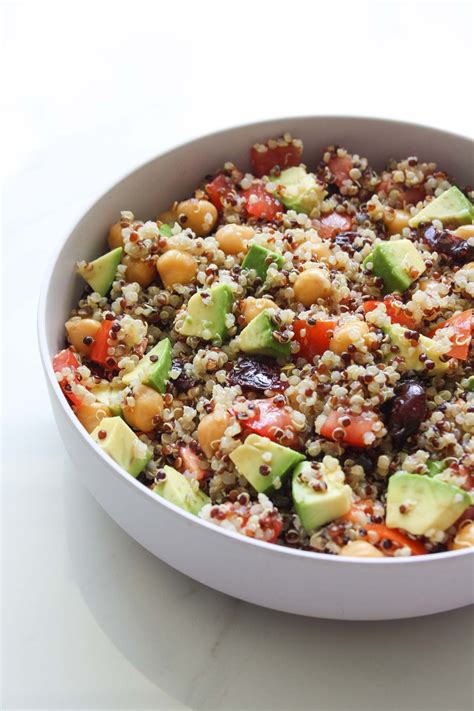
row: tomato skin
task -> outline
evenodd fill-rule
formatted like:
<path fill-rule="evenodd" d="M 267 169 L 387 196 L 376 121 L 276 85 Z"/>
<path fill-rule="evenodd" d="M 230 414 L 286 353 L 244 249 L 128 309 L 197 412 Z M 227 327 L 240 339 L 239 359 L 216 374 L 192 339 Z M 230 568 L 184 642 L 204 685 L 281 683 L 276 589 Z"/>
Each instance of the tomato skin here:
<path fill-rule="evenodd" d="M 224 207 L 223 200 L 227 200 L 230 194 L 236 192 L 235 187 L 230 178 L 223 173 L 218 173 L 213 179 L 212 181 L 205 185 L 205 189 L 211 201 L 217 209 L 221 211 Z"/>
<path fill-rule="evenodd" d="M 314 325 L 310 325 L 304 320 L 296 320 L 293 324 L 295 339 L 300 344 L 300 350 L 295 357 L 302 357 L 312 364 L 315 355 L 321 355 L 327 350 L 329 350 L 330 337 L 329 333 L 334 331 L 336 325 L 336 321 L 330 320 L 325 320 L 317 321 Z"/>
<path fill-rule="evenodd" d="M 250 158 L 253 174 L 257 177 L 261 177 L 265 175 L 269 175 L 274 168 L 278 166 L 280 171 L 287 168 L 300 165 L 302 156 L 302 146 L 295 145 L 294 143 L 288 143 L 285 145 L 278 145 L 272 148 L 267 147 L 266 151 L 260 152 L 253 146 L 250 151 Z"/>
<path fill-rule="evenodd" d="M 425 546 L 419 541 L 410 538 L 398 529 L 390 528 L 384 524 L 366 523 L 360 525 L 357 514 L 361 511 L 370 516 L 372 512 L 373 502 L 369 499 L 356 502 L 349 511 L 337 520 L 346 521 L 359 525 L 367 531 L 367 535 L 363 536 L 362 540 L 372 542 L 368 533 L 372 531 L 378 534 L 379 540 L 375 545 L 380 548 L 385 555 L 390 556 L 394 554 L 395 550 L 405 546 L 410 548 L 412 555 L 422 555 L 427 553 Z M 390 549 L 384 548 L 381 544 L 386 538 L 396 545 Z"/>
<path fill-rule="evenodd" d="M 279 443 L 276 433 L 277 430 L 282 430 L 291 434 L 289 440 L 285 440 L 285 446 L 296 449 L 301 448 L 301 441 L 294 429 L 292 422 L 290 413 L 283 407 L 279 407 L 273 403 L 273 399 L 261 399 L 251 401 L 255 407 L 253 416 L 245 420 L 239 421 L 244 437 L 250 434 L 257 434 L 273 441 Z"/>
<path fill-rule="evenodd" d="M 66 348 L 55 355 L 53 359 L 53 369 L 55 373 L 60 372 L 65 368 L 70 368 L 73 372 L 78 368 L 80 364 L 74 352 L 70 348 Z M 81 399 L 76 395 L 66 389 L 68 382 L 65 378 L 59 382 L 60 387 L 67 398 L 72 405 L 76 406 L 81 404 Z M 75 378 L 74 377 L 75 382 L 79 382 L 78 378 L 76 373 Z"/>
<path fill-rule="evenodd" d="M 343 413 L 339 413 L 334 410 L 328 416 L 321 429 L 321 435 L 328 439 L 335 439 L 333 434 L 336 429 L 341 428 L 345 431 L 345 435 L 341 441 L 345 444 L 357 448 L 364 448 L 370 446 L 364 442 L 364 436 L 366 433 L 373 432 L 373 425 L 380 420 L 376 415 L 368 413 L 357 415 Z M 350 425 L 342 425 L 341 420 L 345 418 L 350 418 Z"/>
<path fill-rule="evenodd" d="M 472 338 L 473 319 L 472 318 L 472 310 L 468 310 L 458 315 L 452 317 L 434 328 L 429 334 L 430 338 L 439 330 L 443 328 L 450 327 L 454 328 L 454 333 L 451 339 L 453 345 L 446 355 L 448 355 L 465 361 L 468 357 L 470 345 Z"/>
<path fill-rule="evenodd" d="M 101 365 L 105 368 L 111 369 L 111 367 L 107 362 L 109 358 L 107 351 L 109 347 L 108 340 L 110 336 L 110 332 L 113 324 L 113 320 L 104 319 L 101 324 L 101 328 L 96 335 L 94 339 L 94 343 L 91 348 L 89 355 L 89 359 Z"/>
<path fill-rule="evenodd" d="M 328 166 L 335 179 L 334 182 L 340 188 L 346 180 L 350 179 L 349 173 L 353 166 L 353 159 L 349 156 L 343 156 L 333 155 L 329 161 Z"/>
<path fill-rule="evenodd" d="M 394 181 L 390 173 L 383 173 L 381 182 L 377 187 L 377 193 L 382 191 L 388 196 L 392 190 L 397 190 L 400 194 L 399 199 L 403 207 L 410 203 L 416 205 L 419 201 L 424 200 L 426 195 L 425 190 L 422 186 L 410 188 L 408 188 Z"/>
<path fill-rule="evenodd" d="M 256 183 L 242 193 L 246 201 L 246 210 L 249 216 L 268 221 L 274 220 L 277 216 L 277 214 L 283 212 L 283 206 L 280 201 L 268 192 L 262 183 Z"/>
<path fill-rule="evenodd" d="M 335 237 L 340 232 L 352 230 L 352 218 L 347 215 L 336 212 L 332 212 L 320 218 L 321 226 L 317 230 L 320 237 L 324 239 L 330 239 Z"/>
<path fill-rule="evenodd" d="M 203 469 L 200 463 L 201 459 L 197 453 L 188 445 L 183 445 L 179 447 L 179 455 L 182 461 L 180 468 L 181 472 L 187 471 L 195 475 L 195 478 L 199 481 L 207 477 L 210 473 L 209 469 Z"/>
<path fill-rule="evenodd" d="M 370 300 L 363 303 L 364 314 L 366 314 L 375 309 L 380 303 L 384 303 L 387 314 L 390 318 L 392 323 L 396 323 L 412 330 L 416 330 L 416 326 L 415 323 L 411 317 L 400 309 L 396 308 L 392 302 L 395 300 L 391 297 L 386 297 L 383 302 L 375 300 Z"/>

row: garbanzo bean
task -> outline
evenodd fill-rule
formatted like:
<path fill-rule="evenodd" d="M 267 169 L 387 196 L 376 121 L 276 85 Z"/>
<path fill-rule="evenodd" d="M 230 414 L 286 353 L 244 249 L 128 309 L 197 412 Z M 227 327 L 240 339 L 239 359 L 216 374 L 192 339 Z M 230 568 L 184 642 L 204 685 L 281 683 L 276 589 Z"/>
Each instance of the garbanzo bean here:
<path fill-rule="evenodd" d="M 474 225 L 462 225 L 456 229 L 453 233 L 458 238 L 466 240 L 474 237 Z"/>
<path fill-rule="evenodd" d="M 155 423 L 154 419 L 156 416 L 161 417 L 163 413 L 163 399 L 159 393 L 150 387 L 141 384 L 133 388 L 133 397 L 136 403 L 132 406 L 126 404 L 122 407 L 123 417 L 130 426 L 137 430 L 148 432 L 154 429 Z"/>
<path fill-rule="evenodd" d="M 171 208 L 163 212 L 158 215 L 157 220 L 163 223 L 168 225 L 173 226 L 175 222 L 178 222 L 178 215 L 175 209 Z"/>
<path fill-rule="evenodd" d="M 198 270 L 198 266 L 193 256 L 186 252 L 182 252 L 175 249 L 171 249 L 160 256 L 156 263 L 156 267 L 165 287 L 169 287 L 175 284 L 188 284 L 192 282 L 196 275 Z"/>
<path fill-rule="evenodd" d="M 65 326 L 69 343 L 72 345 L 81 356 L 87 356 L 93 344 L 94 339 L 101 327 L 99 322 L 88 318 L 83 319 L 72 319 L 66 322 Z"/>
<path fill-rule="evenodd" d="M 365 337 L 369 332 L 369 327 L 365 321 L 349 321 L 335 328 L 333 336 L 330 341 L 330 350 L 339 355 L 347 351 L 348 346 L 361 339 L 365 339 Z"/>
<path fill-rule="evenodd" d="M 226 255 L 234 255 L 238 254 L 246 249 L 246 241 L 254 236 L 255 232 L 253 228 L 245 225 L 229 224 L 219 228 L 216 234 L 216 239 L 220 248 Z"/>
<path fill-rule="evenodd" d="M 360 540 L 358 541 L 351 541 L 342 547 L 340 554 L 345 556 L 371 558 L 384 557 L 383 553 L 367 541 Z"/>
<path fill-rule="evenodd" d="M 210 459 L 218 448 L 225 431 L 230 423 L 231 417 L 227 410 L 222 406 L 217 406 L 213 412 L 203 417 L 199 424 L 197 432 L 198 440 L 201 447 L 206 456 Z"/>
<path fill-rule="evenodd" d="M 122 263 L 127 266 L 126 276 L 127 282 L 137 282 L 141 287 L 146 288 L 151 284 L 156 276 L 156 268 L 154 260 L 146 260 L 133 258 L 129 255 L 125 255 L 122 259 Z"/>
<path fill-rule="evenodd" d="M 270 299 L 265 297 L 261 298 L 248 297 L 240 302 L 240 310 L 246 325 L 263 311 L 269 308 L 277 309 L 277 305 Z"/>
<path fill-rule="evenodd" d="M 326 242 L 319 239 L 311 239 L 311 250 L 315 258 L 325 263 L 332 255 L 330 248 Z"/>
<path fill-rule="evenodd" d="M 123 247 L 124 241 L 122 235 L 122 226 L 120 221 L 115 223 L 110 227 L 108 237 L 108 243 L 111 250 L 119 247 Z"/>
<path fill-rule="evenodd" d="M 305 306 L 308 307 L 316 303 L 318 299 L 327 297 L 331 291 L 331 285 L 328 274 L 324 270 L 317 267 L 312 267 L 299 274 L 293 285 L 294 292 L 296 300 Z"/>
<path fill-rule="evenodd" d="M 218 215 L 216 207 L 210 202 L 206 200 L 200 200 L 193 198 L 182 202 L 177 206 L 178 220 L 180 224 L 183 228 L 191 228 L 197 236 L 207 236 L 212 231 L 217 220 Z"/>
<path fill-rule="evenodd" d="M 384 217 L 384 221 L 388 231 L 389 235 L 401 234 L 403 229 L 408 226 L 408 222 L 411 216 L 407 211 L 399 209 L 394 210 L 385 212 Z"/>
<path fill-rule="evenodd" d="M 474 547 L 474 521 L 467 521 L 458 531 L 455 537 L 449 546 L 449 550 L 459 550 L 471 547 Z"/>
<path fill-rule="evenodd" d="M 78 419 L 88 432 L 91 433 L 100 422 L 103 419 L 112 415 L 111 410 L 103 404 L 98 402 L 92 402 L 94 403 L 80 405 L 74 409 Z"/>

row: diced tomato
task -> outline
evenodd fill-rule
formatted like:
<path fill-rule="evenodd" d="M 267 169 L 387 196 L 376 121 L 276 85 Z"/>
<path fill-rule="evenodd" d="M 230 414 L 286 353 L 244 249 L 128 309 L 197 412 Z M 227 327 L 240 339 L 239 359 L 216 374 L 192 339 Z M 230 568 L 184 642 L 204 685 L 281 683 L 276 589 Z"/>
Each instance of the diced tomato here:
<path fill-rule="evenodd" d="M 349 173 L 353 166 L 353 162 L 351 156 L 342 156 L 334 155 L 329 159 L 328 167 L 335 178 L 335 182 L 338 187 L 341 187 L 344 181 L 350 179 Z"/>
<path fill-rule="evenodd" d="M 317 230 L 320 237 L 324 239 L 328 238 L 330 239 L 336 236 L 339 232 L 350 231 L 352 227 L 352 219 L 350 216 L 336 212 L 332 212 L 327 215 L 325 215 L 320 219 L 321 225 Z"/>
<path fill-rule="evenodd" d="M 424 187 L 420 186 L 419 187 L 407 188 L 398 183 L 395 182 L 390 173 L 384 173 L 382 176 L 382 181 L 377 187 L 377 193 L 382 191 L 388 196 L 392 190 L 397 190 L 400 194 L 400 201 L 403 205 L 412 204 L 416 205 L 420 201 L 424 199 L 426 195 Z"/>
<path fill-rule="evenodd" d="M 297 166 L 301 163 L 303 144 L 296 145 L 292 142 L 285 145 L 280 145 L 270 148 L 266 145 L 266 151 L 258 151 L 254 145 L 250 151 L 250 158 L 253 172 L 255 176 L 260 177 L 267 175 L 277 166 L 281 170 L 293 166 Z"/>
<path fill-rule="evenodd" d="M 334 410 L 330 413 L 321 429 L 321 434 L 326 438 L 342 442 L 347 445 L 358 448 L 370 447 L 372 443 L 367 444 L 364 439 L 365 434 L 374 432 L 373 425 L 381 421 L 375 414 L 367 413 L 357 415 L 345 413 L 340 413 Z M 334 433 L 336 429 L 340 429 L 344 431 L 344 436 L 339 437 L 335 437 Z M 344 424 L 347 419 L 350 424 Z"/>
<path fill-rule="evenodd" d="M 218 210 L 222 210 L 224 206 L 223 204 L 223 200 L 228 200 L 231 193 L 235 193 L 235 187 L 230 178 L 223 173 L 218 173 L 211 182 L 205 185 L 205 189 L 211 201 Z"/>
<path fill-rule="evenodd" d="M 106 319 L 102 321 L 100 329 L 95 336 L 94 341 L 89 354 L 89 359 L 109 369 L 116 367 L 115 362 L 112 366 L 109 362 L 110 357 L 108 354 L 108 340 L 110 336 L 110 332 L 113 324 L 113 320 L 108 320 Z"/>
<path fill-rule="evenodd" d="M 251 401 L 254 408 L 254 412 L 253 416 L 245 420 L 239 421 L 244 436 L 251 434 L 257 434 L 276 442 L 292 448 L 297 449 L 301 447 L 301 441 L 294 429 L 290 414 L 285 407 L 278 407 L 273 401 L 273 399 L 260 399 Z M 281 433 L 285 433 L 284 439 L 281 439 Z"/>
<path fill-rule="evenodd" d="M 283 527 L 283 524 L 281 516 L 278 511 L 270 511 L 264 518 L 260 519 L 260 528 L 265 531 L 271 531 L 272 535 L 269 539 L 265 538 L 266 541 L 270 543 L 274 543 L 278 538 L 280 534 Z M 253 537 L 251 530 L 247 529 L 245 534 Z"/>
<path fill-rule="evenodd" d="M 263 184 L 256 183 L 248 189 L 244 191 L 243 195 L 246 200 L 246 209 L 249 216 L 268 221 L 275 219 L 278 213 L 283 212 L 283 207 L 280 201 L 268 192 Z"/>
<path fill-rule="evenodd" d="M 53 369 L 55 373 L 60 372 L 65 368 L 69 368 L 75 373 L 74 378 L 74 382 L 80 382 L 75 372 L 80 364 L 72 350 L 68 347 L 55 355 L 53 359 Z M 80 404 L 82 400 L 69 390 L 67 379 L 64 379 L 59 382 L 61 388 L 71 404 L 76 406 Z"/>
<path fill-rule="evenodd" d="M 407 546 L 410 548 L 412 555 L 421 555 L 426 553 L 426 548 L 420 541 L 412 539 L 397 529 L 390 528 L 383 524 L 367 523 L 361 524 L 358 515 L 362 511 L 370 516 L 373 506 L 372 500 L 361 500 L 355 504 L 347 513 L 341 516 L 339 520 L 346 521 L 359 525 L 368 533 L 362 539 L 372 542 L 372 538 L 368 535 L 371 530 L 378 535 L 378 540 L 374 545 L 381 548 L 384 554 L 389 556 L 393 555 L 395 551 L 402 547 Z M 390 540 L 392 544 L 392 548 L 386 548 L 381 544 L 385 540 Z"/>
<path fill-rule="evenodd" d="M 450 339 L 453 345 L 448 354 L 448 355 L 465 361 L 468 357 L 470 344 L 472 339 L 472 331 L 473 327 L 472 310 L 468 310 L 458 315 L 452 317 L 434 328 L 429 334 L 431 338 L 438 330 L 448 327 L 452 328 L 454 332 Z"/>
<path fill-rule="evenodd" d="M 295 340 L 299 343 L 300 347 L 297 357 L 302 357 L 311 363 L 316 355 L 321 355 L 328 349 L 332 333 L 336 326 L 336 321 L 330 320 L 322 320 L 318 321 L 313 325 L 308 324 L 307 321 L 298 319 L 293 324 L 293 328 L 295 336 Z"/>
<path fill-rule="evenodd" d="M 391 318 L 392 323 L 396 323 L 410 329 L 416 329 L 415 323 L 409 315 L 401 309 L 395 306 L 393 297 L 390 296 L 385 298 L 383 302 L 375 300 L 370 300 L 363 303 L 363 307 L 365 314 L 366 314 L 375 309 L 380 303 L 384 303 L 387 314 Z"/>
<path fill-rule="evenodd" d="M 201 459 L 197 453 L 188 445 L 183 445 L 179 447 L 179 455 L 182 461 L 180 468 L 181 472 L 187 471 L 195 476 L 195 478 L 199 481 L 205 478 L 209 473 L 209 469 L 202 468 Z"/>

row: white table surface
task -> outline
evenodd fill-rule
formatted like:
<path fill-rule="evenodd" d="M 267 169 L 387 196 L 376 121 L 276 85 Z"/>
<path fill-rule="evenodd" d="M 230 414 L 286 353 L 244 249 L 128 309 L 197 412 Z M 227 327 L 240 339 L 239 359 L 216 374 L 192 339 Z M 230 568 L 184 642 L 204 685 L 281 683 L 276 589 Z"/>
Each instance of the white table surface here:
<path fill-rule="evenodd" d="M 8 67 L 1 99 L 5 119 L 2 168 L 6 175 L 3 206 L 3 442 L 2 515 L 3 688 L 2 709 L 296 709 L 386 711 L 393 710 L 468 711 L 472 702 L 473 629 L 471 608 L 414 620 L 374 623 L 343 623 L 294 617 L 238 602 L 195 583 L 154 558 L 119 529 L 78 482 L 53 421 L 37 353 L 35 326 L 36 303 L 45 265 L 72 222 L 91 201 L 120 176 L 165 147 L 219 127 L 272 116 L 320 113 L 375 114 L 415 120 L 469 134 L 473 116 L 466 105 L 473 7 L 468 2 L 352 3 L 336 11 L 336 5 L 265 3 L 243 1 L 231 21 L 220 13 L 225 3 L 174 3 L 166 11 L 153 3 L 3 3 L 4 63 Z M 262 61 L 264 51 L 270 52 L 277 65 Z M 284 40 L 286 26 L 293 39 Z M 359 66 L 355 79 L 350 69 Z"/>

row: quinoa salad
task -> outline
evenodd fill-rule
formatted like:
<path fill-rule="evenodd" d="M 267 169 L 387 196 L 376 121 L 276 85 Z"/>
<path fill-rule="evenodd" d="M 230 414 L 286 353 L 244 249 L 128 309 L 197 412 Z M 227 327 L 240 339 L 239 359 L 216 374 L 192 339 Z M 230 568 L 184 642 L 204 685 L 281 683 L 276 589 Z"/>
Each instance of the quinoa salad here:
<path fill-rule="evenodd" d="M 332 555 L 377 558 L 429 554 L 474 546 L 474 349 L 472 344 L 474 281 L 474 190 L 457 184 L 440 167 L 412 156 L 391 159 L 380 173 L 363 157 L 331 144 L 318 156 L 304 156 L 302 141 L 287 134 L 250 147 L 250 173 L 229 162 L 154 218 L 124 209 L 97 245 L 98 259 L 74 265 L 84 282 L 83 294 L 65 325 L 65 347 L 52 360 L 56 378 L 75 415 L 99 447 L 140 484 L 184 510 L 217 526 L 266 543 Z"/>

